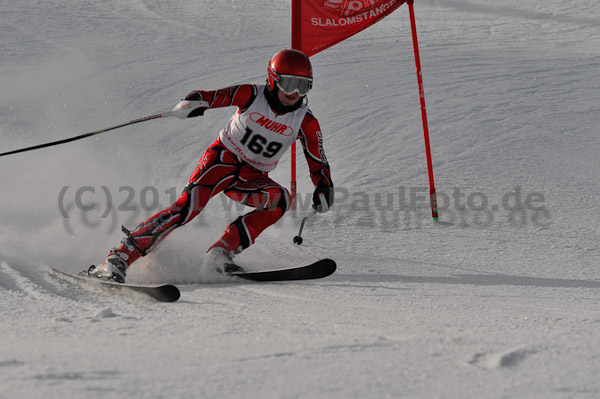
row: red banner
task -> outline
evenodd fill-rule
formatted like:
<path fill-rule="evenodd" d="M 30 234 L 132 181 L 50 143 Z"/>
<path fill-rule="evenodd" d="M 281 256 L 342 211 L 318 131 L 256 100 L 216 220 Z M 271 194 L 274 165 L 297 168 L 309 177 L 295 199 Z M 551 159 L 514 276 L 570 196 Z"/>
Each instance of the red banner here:
<path fill-rule="evenodd" d="M 309 56 L 313 55 L 342 41 L 376 23 L 391 13 L 408 0 L 292 0 L 292 47 L 301 50 Z"/>

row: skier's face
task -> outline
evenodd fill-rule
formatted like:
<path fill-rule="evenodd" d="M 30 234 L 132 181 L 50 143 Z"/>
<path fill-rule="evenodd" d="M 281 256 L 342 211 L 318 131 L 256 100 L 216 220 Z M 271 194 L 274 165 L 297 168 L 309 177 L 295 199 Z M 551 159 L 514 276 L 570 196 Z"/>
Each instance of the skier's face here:
<path fill-rule="evenodd" d="M 278 96 L 279 100 L 283 105 L 288 106 L 292 106 L 296 104 L 297 102 L 301 100 L 301 95 L 297 92 L 292 93 L 294 94 L 289 95 L 285 93 L 281 90 L 278 90 Z"/>

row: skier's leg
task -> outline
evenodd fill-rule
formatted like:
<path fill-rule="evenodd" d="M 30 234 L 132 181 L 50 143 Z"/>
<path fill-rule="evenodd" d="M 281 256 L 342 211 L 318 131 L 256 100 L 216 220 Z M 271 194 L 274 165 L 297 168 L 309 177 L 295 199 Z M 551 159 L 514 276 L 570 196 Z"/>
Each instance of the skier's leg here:
<path fill-rule="evenodd" d="M 147 254 L 174 229 L 188 223 L 203 210 L 210 198 L 222 191 L 233 183 L 239 175 L 239 161 L 232 153 L 220 146 L 212 146 L 203 156 L 179 199 L 170 207 L 155 215 L 132 231 L 128 236 L 137 250 L 137 255 L 136 259 Z"/>
<path fill-rule="evenodd" d="M 224 248 L 230 257 L 239 253 L 254 243 L 256 239 L 265 229 L 278 221 L 289 208 L 291 201 L 290 194 L 286 189 L 263 174 L 263 177 L 247 181 L 241 179 L 231 187 L 224 191 L 228 197 L 245 205 L 257 208 L 251 212 L 239 217 L 228 226 L 222 237 L 209 248 L 220 247 Z"/>
<path fill-rule="evenodd" d="M 158 213 L 139 225 L 131 232 L 123 228 L 126 235 L 121 244 L 110 251 L 103 263 L 90 270 L 90 273 L 102 278 L 112 278 L 106 274 L 113 274 L 117 281 L 124 280 L 126 268 L 141 257 L 146 255 L 169 234 L 178 227 L 188 223 L 203 210 L 209 199 L 229 186 L 237 180 L 241 166 L 239 159 L 229 151 L 217 140 L 203 155 L 182 194 L 178 200 L 168 208 Z M 118 276 L 116 272 L 121 272 L 122 276 Z M 115 266 L 118 270 L 114 270 Z"/>

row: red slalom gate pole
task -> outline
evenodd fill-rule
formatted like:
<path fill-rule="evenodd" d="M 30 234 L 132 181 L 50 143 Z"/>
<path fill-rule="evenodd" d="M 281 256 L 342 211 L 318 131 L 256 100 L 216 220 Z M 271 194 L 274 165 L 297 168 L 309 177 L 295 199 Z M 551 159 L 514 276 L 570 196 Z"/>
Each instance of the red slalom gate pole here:
<path fill-rule="evenodd" d="M 292 0 L 291 10 L 292 14 L 291 18 L 292 22 L 291 37 L 291 45 L 292 49 L 301 49 L 301 0 Z M 297 209 L 297 187 L 296 164 L 296 142 L 294 142 L 290 148 L 291 156 L 291 181 L 290 186 L 291 204 L 290 208 L 293 212 Z M 295 216 L 295 212 L 291 213 Z"/>
<path fill-rule="evenodd" d="M 436 194 L 430 145 L 425 98 L 423 81 L 416 27 L 416 22 L 414 10 L 413 0 L 410 0 L 406 3 L 408 4 L 410 19 L 412 33 L 413 45 L 416 67 L 419 90 L 421 109 L 423 127 L 428 171 L 430 191 L 430 201 L 433 221 L 438 221 L 437 197 Z"/>

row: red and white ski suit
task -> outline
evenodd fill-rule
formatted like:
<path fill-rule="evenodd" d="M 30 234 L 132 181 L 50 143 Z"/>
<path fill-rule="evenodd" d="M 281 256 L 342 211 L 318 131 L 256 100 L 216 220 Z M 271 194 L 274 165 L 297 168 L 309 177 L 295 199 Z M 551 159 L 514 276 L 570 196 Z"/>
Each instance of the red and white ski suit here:
<path fill-rule="evenodd" d="M 295 111 L 283 114 L 276 114 L 267 103 L 263 85 L 244 84 L 213 91 L 194 91 L 209 103 L 208 109 L 237 106 L 239 110 L 231 118 L 214 143 L 205 151 L 179 199 L 168 208 L 156 214 L 130 232 L 124 229 L 128 236 L 121 245 L 113 250 L 126 255 L 126 263 L 130 265 L 141 256 L 145 256 L 149 252 L 173 230 L 189 222 L 203 210 L 210 198 L 221 192 L 232 199 L 256 209 L 232 221 L 223 235 L 213 246 L 223 247 L 229 252 L 238 253 L 253 244 L 262 231 L 279 220 L 288 209 L 291 201 L 289 192 L 269 177 L 268 172 L 276 167 L 278 161 L 296 139 L 300 139 L 308 165 L 313 184 L 331 185 L 330 170 L 324 153 L 322 137 L 318 121 L 305 105 Z"/>

